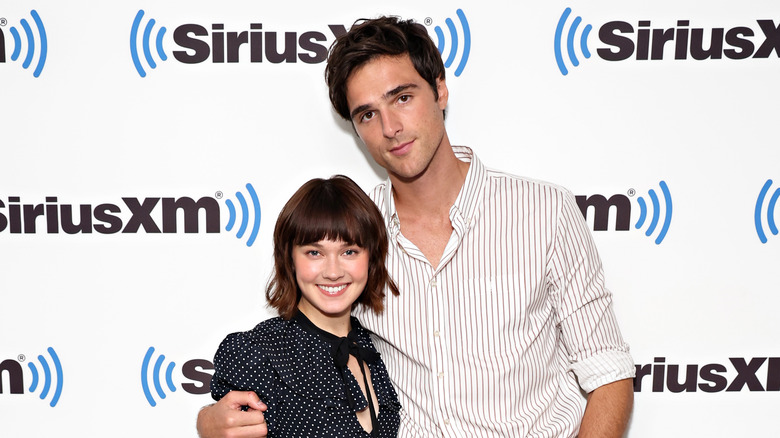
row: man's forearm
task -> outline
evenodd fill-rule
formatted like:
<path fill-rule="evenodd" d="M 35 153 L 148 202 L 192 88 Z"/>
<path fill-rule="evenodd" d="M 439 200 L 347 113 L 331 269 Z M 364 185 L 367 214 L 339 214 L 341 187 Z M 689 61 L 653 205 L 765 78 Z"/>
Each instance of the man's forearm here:
<path fill-rule="evenodd" d="M 585 412 L 582 421 L 579 434 L 580 438 L 604 437 L 611 438 L 619 438 L 624 436 L 633 406 L 633 379 L 624 379 L 604 385 L 596 389 L 589 394 Z"/>

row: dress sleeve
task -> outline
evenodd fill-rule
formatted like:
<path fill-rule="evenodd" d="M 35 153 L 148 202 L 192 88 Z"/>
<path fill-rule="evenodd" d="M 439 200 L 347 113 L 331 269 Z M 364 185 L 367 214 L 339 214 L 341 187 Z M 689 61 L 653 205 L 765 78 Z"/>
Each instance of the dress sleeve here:
<path fill-rule="evenodd" d="M 552 250 L 548 273 L 550 295 L 570 364 L 569 369 L 574 372 L 582 389 L 589 393 L 598 387 L 618 380 L 634 377 L 635 367 L 627 344 L 623 339 L 612 307 L 612 294 L 605 288 L 603 267 L 588 227 L 571 193 L 563 192 L 554 245 Z"/>
<path fill-rule="evenodd" d="M 264 352 L 254 338 L 253 332 L 231 333 L 221 343 L 215 355 L 214 362 L 215 372 L 211 381 L 211 393 L 214 400 L 219 400 L 232 390 L 247 391 L 255 391 L 262 401 L 267 404 L 272 401 L 275 378 L 275 374 Z"/>

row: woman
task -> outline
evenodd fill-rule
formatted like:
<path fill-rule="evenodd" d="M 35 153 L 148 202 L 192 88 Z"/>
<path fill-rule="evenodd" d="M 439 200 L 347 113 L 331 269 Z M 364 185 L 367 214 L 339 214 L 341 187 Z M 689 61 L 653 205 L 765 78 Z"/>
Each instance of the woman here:
<path fill-rule="evenodd" d="M 306 183 L 294 194 L 281 211 L 274 232 L 274 272 L 266 290 L 269 305 L 277 309 L 279 316 L 260 323 L 251 331 L 231 334 L 221 344 L 215 356 L 215 372 L 211 384 L 212 397 L 217 401 L 231 390 L 254 391 L 268 407 L 265 416 L 271 437 L 395 437 L 399 426 L 399 404 L 384 364 L 373 346 L 368 333 L 350 313 L 353 307 L 360 304 L 378 313 L 382 312 L 385 286 L 397 296 L 397 287 L 389 277 L 384 264 L 388 245 L 383 219 L 375 205 L 350 178 L 336 176 L 329 179 L 314 179 Z"/>

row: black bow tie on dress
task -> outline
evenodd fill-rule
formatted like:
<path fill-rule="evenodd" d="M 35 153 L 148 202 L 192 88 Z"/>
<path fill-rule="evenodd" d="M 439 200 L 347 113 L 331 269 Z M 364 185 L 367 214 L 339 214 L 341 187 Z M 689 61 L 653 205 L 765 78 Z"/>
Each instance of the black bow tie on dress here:
<path fill-rule="evenodd" d="M 357 330 L 360 324 L 353 319 L 353 327 L 346 337 L 339 337 L 314 325 L 300 310 L 293 318 L 307 331 L 317 334 L 325 341 L 331 345 L 331 355 L 342 379 L 348 403 L 352 411 L 357 411 L 356 403 L 349 388 L 347 374 L 349 355 L 354 356 L 358 361 L 363 379 L 367 402 L 371 418 L 372 428 L 370 435 L 375 438 L 379 437 L 379 426 L 376 411 L 371 394 L 364 363 L 374 364 L 380 357 L 378 353 L 368 348 L 359 345 Z"/>
<path fill-rule="evenodd" d="M 378 437 L 378 421 L 364 365 L 366 362 L 372 364 L 379 358 L 379 354 L 367 348 L 360 346 L 357 342 L 357 331 L 355 326 L 346 337 L 340 337 L 331 343 L 331 354 L 342 378 L 349 405 L 352 410 L 356 410 L 356 404 L 347 384 L 347 377 L 346 372 L 348 360 L 350 355 L 354 356 L 358 361 L 363 378 L 372 425 L 371 437 Z"/>
<path fill-rule="evenodd" d="M 349 333 L 347 337 L 341 337 L 331 342 L 331 354 L 337 367 L 342 368 L 346 366 L 350 355 L 356 357 L 359 361 L 363 361 L 370 364 L 374 364 L 379 357 L 379 354 L 365 347 L 360 346 L 357 342 L 357 333 L 354 328 Z"/>

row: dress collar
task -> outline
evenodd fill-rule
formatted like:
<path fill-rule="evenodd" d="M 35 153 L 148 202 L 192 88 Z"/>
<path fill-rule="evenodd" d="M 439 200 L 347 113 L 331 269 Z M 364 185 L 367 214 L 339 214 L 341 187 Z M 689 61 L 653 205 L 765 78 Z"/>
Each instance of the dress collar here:
<path fill-rule="evenodd" d="M 367 407 L 367 402 L 355 380 L 351 376 L 347 380 L 353 383 L 345 385 L 338 368 L 334 364 L 331 352 L 331 345 L 317 332 L 311 331 L 300 324 L 301 318 L 294 317 L 286 321 L 280 336 L 280 342 L 274 346 L 274 353 L 266 356 L 269 363 L 281 380 L 291 389 L 307 399 L 343 400 L 346 404 L 350 396 L 355 402 L 356 410 L 361 410 Z M 357 335 L 358 343 L 364 348 L 371 349 L 368 331 L 366 331 L 353 316 L 352 326 Z M 378 390 L 377 395 L 380 405 L 393 402 L 394 393 Z M 313 350 L 311 340 L 317 340 Z M 372 368 L 372 373 L 379 370 Z"/>
<path fill-rule="evenodd" d="M 331 354 L 337 366 L 345 367 L 349 356 L 353 351 L 358 354 L 352 354 L 368 363 L 373 364 L 378 360 L 379 354 L 372 350 L 359 345 L 358 338 L 358 332 L 362 327 L 357 319 L 351 316 L 351 329 L 347 337 L 340 337 L 318 327 L 306 316 L 299 311 L 291 318 L 306 331 L 319 337 L 331 346 Z"/>

